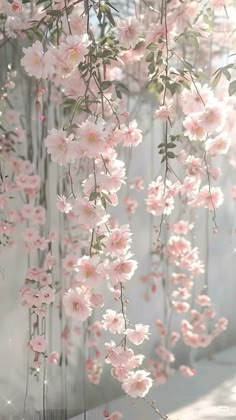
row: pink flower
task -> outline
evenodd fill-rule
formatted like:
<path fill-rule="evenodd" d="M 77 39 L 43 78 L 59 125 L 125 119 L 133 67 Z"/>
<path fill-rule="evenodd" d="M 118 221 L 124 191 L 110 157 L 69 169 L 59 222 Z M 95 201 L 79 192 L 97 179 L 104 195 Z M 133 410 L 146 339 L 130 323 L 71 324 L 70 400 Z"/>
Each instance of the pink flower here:
<path fill-rule="evenodd" d="M 222 317 L 220 318 L 219 319 L 216 326 L 220 331 L 223 331 L 227 329 L 228 324 L 228 320 L 226 318 Z"/>
<path fill-rule="evenodd" d="M 56 207 L 57 205 L 58 210 L 59 210 L 63 213 L 69 213 L 72 209 L 72 205 L 69 203 L 64 195 L 60 196 L 57 196 Z"/>
<path fill-rule="evenodd" d="M 59 53 L 60 59 L 64 61 L 72 70 L 82 62 L 84 61 L 84 57 L 88 52 L 88 48 L 89 42 L 87 34 L 84 34 L 80 36 L 78 35 L 70 35 L 66 37 L 65 42 L 60 43 L 59 49 Z"/>
<path fill-rule="evenodd" d="M 142 142 L 142 134 L 141 130 L 137 128 L 137 124 L 136 120 L 133 120 L 133 121 L 129 123 L 129 127 L 124 124 L 122 124 L 120 128 L 122 132 L 122 139 L 125 147 L 129 147 L 133 146 L 135 147 Z"/>
<path fill-rule="evenodd" d="M 231 142 L 227 135 L 223 133 L 222 133 L 213 139 L 208 139 L 205 145 L 205 148 L 208 153 L 212 156 L 214 156 L 218 154 L 225 154 L 228 152 Z"/>
<path fill-rule="evenodd" d="M 100 307 L 104 306 L 104 299 L 102 295 L 100 294 L 92 294 L 89 299 L 89 301 L 91 305 L 91 306 L 96 307 Z"/>
<path fill-rule="evenodd" d="M 125 19 L 121 19 L 118 23 L 117 28 L 118 40 L 119 38 L 122 46 L 130 47 L 130 46 L 134 47 L 138 42 L 140 35 L 140 30 L 142 27 L 141 23 L 134 17 L 129 17 Z"/>
<path fill-rule="evenodd" d="M 98 263 L 100 263 L 100 259 L 98 255 L 93 255 L 92 257 L 86 256 L 84 256 L 76 261 L 75 269 L 76 273 L 77 271 L 76 280 L 82 283 L 85 283 L 85 286 L 91 288 L 98 286 L 99 283 L 102 278 L 101 274 L 101 269 L 102 265 Z"/>
<path fill-rule="evenodd" d="M 38 232 L 36 230 L 29 228 L 27 228 L 22 234 L 23 239 L 27 242 L 28 241 L 32 242 L 38 239 L 39 235 L 38 237 Z"/>
<path fill-rule="evenodd" d="M 189 311 L 190 307 L 190 306 L 187 302 L 177 301 L 173 301 L 172 304 L 174 308 L 175 308 L 177 312 L 184 313 Z"/>
<path fill-rule="evenodd" d="M 144 188 L 143 184 L 144 182 L 142 178 L 140 177 L 136 177 L 133 183 L 130 184 L 130 188 L 132 189 L 136 189 L 138 191 L 142 191 Z"/>
<path fill-rule="evenodd" d="M 155 321 L 155 324 L 159 331 L 161 337 L 165 337 L 166 335 L 166 328 L 162 322 L 162 321 L 158 319 L 158 320 Z"/>
<path fill-rule="evenodd" d="M 211 306 L 211 300 L 209 296 L 202 294 L 203 295 L 199 295 L 196 300 L 197 303 L 201 306 Z"/>
<path fill-rule="evenodd" d="M 74 12 L 70 14 L 70 26 L 73 34 L 80 35 L 82 35 L 86 33 L 86 24 L 87 26 L 86 18 L 85 16 L 81 16 L 79 10 L 75 8 L 73 11 Z M 66 18 L 65 18 L 63 24 L 64 22 L 64 28 L 68 30 L 68 23 Z M 62 2 L 63 6 L 62 7 L 64 8 L 63 0 Z"/>
<path fill-rule="evenodd" d="M 82 290 L 78 288 L 74 289 L 69 289 L 68 291 L 63 297 L 62 301 L 65 308 L 65 311 L 66 315 L 82 321 L 86 320 L 91 314 L 92 311 L 90 305 L 89 307 L 89 303 L 88 299 L 85 294 L 83 294 Z"/>
<path fill-rule="evenodd" d="M 151 378 L 149 378 L 150 373 L 146 371 L 142 370 L 138 370 L 136 371 L 131 373 L 129 377 L 123 381 L 122 386 L 123 390 L 130 396 L 133 398 L 140 397 L 144 397 L 149 391 L 152 385 L 153 381 Z"/>
<path fill-rule="evenodd" d="M 8 200 L 8 197 L 3 194 L 1 194 L 0 197 L 0 209 L 3 209 L 5 206 Z"/>
<path fill-rule="evenodd" d="M 47 272 L 47 270 L 51 270 L 54 265 L 55 265 L 56 261 L 55 257 L 53 257 L 51 253 L 48 253 L 45 258 L 44 263 L 44 268 Z"/>
<path fill-rule="evenodd" d="M 47 273 L 43 271 L 44 272 L 39 273 L 38 278 L 38 280 L 41 286 L 46 286 L 51 284 L 52 282 L 52 277 L 50 273 Z"/>
<path fill-rule="evenodd" d="M 24 301 L 23 303 L 27 305 L 29 307 L 36 307 L 41 306 L 42 301 L 41 299 L 42 297 L 39 291 L 27 289 L 23 294 Z"/>
<path fill-rule="evenodd" d="M 119 228 L 113 229 L 110 233 L 108 237 L 104 239 L 104 243 L 107 249 L 107 253 L 112 257 L 119 257 L 127 252 L 130 247 L 131 239 L 131 234 L 129 230 L 129 226 L 128 225 L 124 225 Z"/>
<path fill-rule="evenodd" d="M 105 222 L 106 218 L 106 214 L 104 208 L 99 205 L 99 203 L 95 205 L 90 201 L 86 198 L 82 199 L 80 199 L 76 201 L 75 207 L 78 213 L 78 222 L 81 224 L 89 225 L 89 227 L 93 227 L 97 226 L 102 223 Z"/>
<path fill-rule="evenodd" d="M 58 362 L 59 356 L 60 356 L 58 352 L 57 351 L 53 351 L 48 357 L 48 363 L 53 364 L 57 364 Z"/>
<path fill-rule="evenodd" d="M 48 304 L 52 303 L 55 299 L 55 290 L 48 286 L 44 286 L 40 291 L 42 303 Z"/>
<path fill-rule="evenodd" d="M 206 186 L 202 187 L 196 199 L 196 200 L 193 201 L 193 205 L 197 207 L 204 206 L 202 207 L 207 208 L 213 212 L 214 208 L 218 208 L 223 202 L 224 201 L 224 197 L 220 187 L 211 187 L 209 191 L 209 185 L 204 185 Z"/>
<path fill-rule="evenodd" d="M 187 171 L 189 176 L 202 177 L 203 173 L 204 175 L 204 169 L 203 171 L 201 159 L 191 155 L 190 157 L 189 155 L 186 161 L 187 167 Z"/>
<path fill-rule="evenodd" d="M 64 130 L 60 130 L 52 129 L 50 134 L 46 137 L 44 141 L 49 153 L 51 156 L 52 161 L 56 162 L 61 165 L 66 165 L 75 161 L 76 157 L 75 149 L 76 147 L 76 142 L 72 141 L 72 137 L 70 135 L 67 139 L 64 134 Z"/>
<path fill-rule="evenodd" d="M 191 368 L 185 365 L 181 365 L 179 368 L 180 371 L 184 376 L 189 377 L 194 376 L 196 373 L 196 369 Z"/>
<path fill-rule="evenodd" d="M 191 85 L 191 90 L 185 89 L 183 91 L 181 97 L 182 95 L 182 102 L 183 112 L 187 115 L 194 113 L 197 113 L 203 111 L 204 109 L 205 104 L 211 100 L 213 100 L 213 93 L 209 87 L 206 84 L 202 86 L 198 83 L 196 83 Z"/>
<path fill-rule="evenodd" d="M 20 13 L 23 11 L 22 0 L 15 0 L 10 4 L 10 8 L 11 12 L 15 14 Z"/>
<path fill-rule="evenodd" d="M 211 175 L 213 179 L 216 180 L 222 175 L 222 171 L 221 168 L 217 167 L 212 167 L 214 168 L 209 168 L 209 171 L 210 177 Z"/>
<path fill-rule="evenodd" d="M 198 116 L 198 121 L 201 127 L 205 130 L 210 133 L 217 131 L 220 131 L 223 127 L 225 123 L 226 113 L 225 115 L 225 110 L 222 104 L 218 102 L 214 101 L 206 105 L 204 111 L 200 112 Z"/>
<path fill-rule="evenodd" d="M 236 186 L 232 186 L 231 189 L 231 195 L 234 201 L 235 199 L 236 201 Z"/>
<path fill-rule="evenodd" d="M 168 363 L 173 363 L 175 360 L 174 354 L 168 350 L 168 349 L 161 345 L 158 345 L 156 349 L 156 354 L 160 356 L 162 360 Z"/>
<path fill-rule="evenodd" d="M 21 60 L 21 65 L 25 67 L 26 72 L 31 76 L 35 76 L 38 79 L 42 79 L 40 78 L 46 79 L 51 76 L 54 72 L 54 68 L 55 60 L 49 51 L 44 54 L 42 42 L 36 40 L 32 46 L 27 48 L 23 48 L 24 56 Z"/>
<path fill-rule="evenodd" d="M 198 120 L 198 114 L 190 114 L 185 118 L 183 122 L 183 126 L 185 127 L 187 136 L 188 136 L 190 141 L 203 141 L 206 137 L 206 130 L 203 129 Z"/>
<path fill-rule="evenodd" d="M 107 416 L 105 416 L 106 420 L 120 420 L 123 416 L 120 412 L 116 411 L 111 414 Z"/>
<path fill-rule="evenodd" d="M 169 180 L 164 184 L 161 176 L 159 176 L 156 181 L 154 181 L 149 184 L 147 197 L 146 201 L 147 205 L 147 211 L 156 216 L 159 216 L 163 214 L 170 215 L 174 207 L 174 200 L 173 196 L 177 194 L 179 190 L 179 187 L 177 183 L 173 184 Z"/>
<path fill-rule="evenodd" d="M 175 346 L 177 342 L 180 338 L 180 334 L 177 332 L 171 332 L 169 342 L 170 340 L 170 346 L 173 347 Z"/>
<path fill-rule="evenodd" d="M 130 215 L 135 213 L 138 206 L 138 202 L 135 200 L 133 200 L 129 197 L 125 197 L 125 200 L 124 200 L 126 207 L 126 212 Z"/>
<path fill-rule="evenodd" d="M 167 104 L 159 107 L 159 109 L 155 112 L 155 116 L 156 118 L 162 120 L 160 121 L 165 121 L 170 119 L 171 121 L 175 116 L 175 110 L 173 106 L 173 100 L 172 100 Z"/>
<path fill-rule="evenodd" d="M 107 146 L 106 143 L 106 139 L 108 135 L 108 131 L 107 126 L 104 120 L 100 118 L 96 121 L 93 117 L 89 117 L 77 130 L 77 135 L 79 139 L 79 146 L 83 154 L 91 158 L 95 158 L 100 156 L 101 154 L 105 152 Z"/>
<path fill-rule="evenodd" d="M 119 314 L 112 310 L 108 309 L 104 315 L 103 316 L 104 320 L 103 321 L 103 327 L 105 330 L 109 330 L 110 332 L 114 334 L 116 333 L 120 333 L 124 332 L 124 319 L 123 314 Z"/>
<path fill-rule="evenodd" d="M 128 338 L 133 344 L 138 345 L 142 344 L 145 339 L 149 339 L 149 334 L 150 336 L 149 330 L 149 326 L 147 325 L 140 324 L 136 324 L 134 328 L 135 329 L 127 329 L 126 333 Z"/>
<path fill-rule="evenodd" d="M 66 272 L 70 272 L 74 270 L 76 265 L 77 259 L 75 255 L 69 254 L 71 255 L 68 255 L 64 258 L 62 262 L 63 268 L 64 268 Z"/>
<path fill-rule="evenodd" d="M 186 235 L 189 231 L 193 229 L 193 224 L 191 224 L 187 221 L 181 220 L 180 221 L 174 224 L 170 227 L 171 232 L 172 232 L 178 235 Z"/>
<path fill-rule="evenodd" d="M 40 353 L 44 353 L 47 347 L 47 341 L 41 336 L 35 336 L 35 337 L 31 339 L 29 343 L 33 351 Z"/>
<path fill-rule="evenodd" d="M 153 42 L 160 42 L 160 39 L 164 39 L 165 35 L 165 27 L 163 24 L 157 23 L 151 23 L 149 26 L 148 24 L 146 40 L 147 45 Z"/>
<path fill-rule="evenodd" d="M 109 265 L 109 277 L 112 283 L 112 284 L 116 284 L 120 282 L 125 282 L 128 280 L 130 280 L 134 273 L 137 268 L 138 263 L 134 260 L 129 259 L 131 255 L 127 254 L 126 257 L 117 259 Z"/>

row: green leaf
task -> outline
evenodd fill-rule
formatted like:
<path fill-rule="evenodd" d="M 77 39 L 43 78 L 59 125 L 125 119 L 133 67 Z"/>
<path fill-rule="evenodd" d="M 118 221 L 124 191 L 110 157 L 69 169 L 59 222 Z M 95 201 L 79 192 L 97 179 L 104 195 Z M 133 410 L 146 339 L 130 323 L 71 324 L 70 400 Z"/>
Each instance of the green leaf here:
<path fill-rule="evenodd" d="M 118 99 L 122 99 L 122 95 L 120 91 L 117 87 L 116 85 L 115 89 L 116 93 Z"/>
<path fill-rule="evenodd" d="M 160 148 L 165 147 L 165 143 L 160 143 L 158 146 L 158 148 Z"/>
<path fill-rule="evenodd" d="M 96 200 L 99 193 L 96 193 L 95 191 L 91 193 L 89 197 L 89 201 L 95 201 Z"/>
<path fill-rule="evenodd" d="M 162 83 L 157 83 L 156 88 L 157 93 L 159 93 L 159 94 L 163 92 L 164 88 L 164 87 Z"/>
<path fill-rule="evenodd" d="M 222 68 L 222 72 L 228 81 L 230 81 L 231 80 L 231 76 L 230 72 L 226 69 L 224 68 L 223 70 Z"/>
<path fill-rule="evenodd" d="M 93 248 L 99 251 L 103 250 L 102 249 L 101 245 L 97 243 L 93 245 Z"/>
<path fill-rule="evenodd" d="M 108 38 L 106 37 L 104 37 L 99 40 L 101 41 L 99 41 L 101 46 L 105 44 L 106 43 Z"/>
<path fill-rule="evenodd" d="M 228 92 L 231 97 L 236 91 L 236 80 L 232 81 L 229 85 Z"/>
<path fill-rule="evenodd" d="M 102 57 L 108 57 L 113 55 L 113 51 L 111 50 L 104 50 L 102 54 Z"/>
<path fill-rule="evenodd" d="M 105 197 L 103 195 L 101 198 L 102 207 L 103 206 L 105 210 L 107 206 Z"/>
<path fill-rule="evenodd" d="M 168 143 L 167 146 L 167 148 L 175 148 L 177 145 L 174 143 Z"/>
<path fill-rule="evenodd" d="M 159 46 L 155 43 L 153 42 L 149 44 L 146 48 L 151 51 L 155 51 L 158 47 Z"/>
<path fill-rule="evenodd" d="M 150 63 L 148 67 L 149 73 L 153 74 L 155 71 L 155 66 L 153 62 L 151 63 Z"/>
<path fill-rule="evenodd" d="M 193 67 L 193 65 L 187 61 L 185 59 L 184 61 L 184 66 L 187 70 L 192 71 Z"/>
<path fill-rule="evenodd" d="M 172 152 L 168 151 L 167 153 L 167 157 L 171 159 L 176 157 L 176 155 Z"/>
<path fill-rule="evenodd" d="M 144 41 L 142 40 L 140 41 L 135 45 L 134 50 L 136 50 L 142 47 L 144 43 Z"/>
<path fill-rule="evenodd" d="M 120 90 L 126 94 L 129 95 L 130 93 L 128 87 L 124 84 L 118 81 L 114 81 L 114 83 L 119 89 Z"/>
<path fill-rule="evenodd" d="M 108 80 L 104 81 L 103 81 L 100 86 L 102 92 L 103 91 L 104 91 L 109 88 L 112 84 L 112 82 Z"/>
<path fill-rule="evenodd" d="M 146 62 L 153 62 L 154 60 L 154 52 L 152 51 L 150 51 L 146 57 Z"/>
<path fill-rule="evenodd" d="M 221 78 L 221 76 L 222 74 L 220 70 L 216 75 L 211 84 L 211 85 L 213 88 L 216 87 L 220 80 Z"/>
<path fill-rule="evenodd" d="M 63 13 L 59 10 L 49 10 L 47 11 L 47 15 L 49 15 L 55 17 L 62 17 L 63 15 Z"/>

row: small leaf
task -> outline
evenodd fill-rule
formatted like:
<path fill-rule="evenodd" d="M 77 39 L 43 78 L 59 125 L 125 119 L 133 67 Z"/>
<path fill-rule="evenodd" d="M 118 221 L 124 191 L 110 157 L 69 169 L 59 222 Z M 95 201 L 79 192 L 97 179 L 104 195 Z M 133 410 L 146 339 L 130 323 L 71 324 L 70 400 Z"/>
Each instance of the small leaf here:
<path fill-rule="evenodd" d="M 231 77 L 231 76 L 230 72 L 226 69 L 224 69 L 226 68 L 222 69 L 222 72 L 228 81 L 230 81 Z"/>
<path fill-rule="evenodd" d="M 112 84 L 112 82 L 107 80 L 105 81 L 103 81 L 100 86 L 102 92 L 103 91 L 104 91 L 109 88 Z"/>
<path fill-rule="evenodd" d="M 148 69 L 151 74 L 153 74 L 155 71 L 155 66 L 153 62 L 149 64 Z"/>
<path fill-rule="evenodd" d="M 236 91 L 236 80 L 232 81 L 229 85 L 228 92 L 231 97 Z"/>
<path fill-rule="evenodd" d="M 171 159 L 176 157 L 176 155 L 172 152 L 168 151 L 170 152 L 167 152 L 167 157 Z"/>
<path fill-rule="evenodd" d="M 168 143 L 167 146 L 167 148 L 175 148 L 176 146 L 176 144 L 172 143 Z"/>
<path fill-rule="evenodd" d="M 63 13 L 59 10 L 49 10 L 47 11 L 47 15 L 49 15 L 55 17 L 62 17 L 63 15 Z"/>
<path fill-rule="evenodd" d="M 113 54 L 112 50 L 104 50 L 102 54 L 102 57 L 106 57 L 114 55 Z"/>
<path fill-rule="evenodd" d="M 95 201 L 97 199 L 98 193 L 94 192 L 92 192 L 89 197 L 89 201 Z"/>
<path fill-rule="evenodd" d="M 102 249 L 101 245 L 97 243 L 93 245 L 93 248 L 99 251 L 103 250 Z"/>
<path fill-rule="evenodd" d="M 219 82 L 221 78 L 222 73 L 221 72 L 220 70 L 216 75 L 211 84 L 212 87 L 216 87 Z"/>
<path fill-rule="evenodd" d="M 128 95 L 130 94 L 128 87 L 124 84 L 118 81 L 114 81 L 114 83 L 119 89 L 120 90 Z"/>
<path fill-rule="evenodd" d="M 159 94 L 163 92 L 164 88 L 164 87 L 162 83 L 157 83 L 156 88 L 157 93 L 159 93 Z"/>
<path fill-rule="evenodd" d="M 184 61 L 184 66 L 187 70 L 192 71 L 193 67 L 193 65 L 187 61 L 185 59 Z"/>
<path fill-rule="evenodd" d="M 115 89 L 116 93 L 118 99 L 122 99 L 122 95 L 120 91 L 117 87 L 116 85 Z"/>
<path fill-rule="evenodd" d="M 101 202 L 105 210 L 107 207 L 106 200 L 104 196 L 101 197 Z"/>
<path fill-rule="evenodd" d="M 155 43 L 153 42 L 149 44 L 146 48 L 151 51 L 155 51 L 157 49 L 158 45 Z"/>
<path fill-rule="evenodd" d="M 153 62 L 154 60 L 154 52 L 152 51 L 150 51 L 146 57 L 146 62 Z"/>

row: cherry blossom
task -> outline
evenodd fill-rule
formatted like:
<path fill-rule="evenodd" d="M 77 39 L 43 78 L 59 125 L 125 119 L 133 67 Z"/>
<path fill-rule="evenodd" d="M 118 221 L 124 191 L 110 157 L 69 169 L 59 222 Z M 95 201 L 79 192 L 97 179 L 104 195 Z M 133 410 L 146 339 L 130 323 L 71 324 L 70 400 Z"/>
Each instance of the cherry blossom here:
<path fill-rule="evenodd" d="M 137 370 L 137 371 L 131 374 L 128 378 L 123 381 L 122 387 L 127 394 L 134 398 L 140 397 L 144 397 L 148 392 L 152 385 L 152 380 L 153 379 L 149 378 L 149 373 L 143 370 Z"/>
<path fill-rule="evenodd" d="M 31 339 L 29 343 L 33 351 L 40 353 L 44 353 L 47 347 L 47 341 L 43 338 L 45 337 L 39 336 L 35 336 L 35 337 Z"/>
<path fill-rule="evenodd" d="M 91 314 L 91 308 L 89 305 L 89 301 L 85 294 L 83 293 L 81 289 L 77 288 L 78 289 L 69 289 L 69 290 L 63 297 L 63 303 L 65 310 L 66 315 L 77 319 L 83 321 L 88 318 Z"/>

